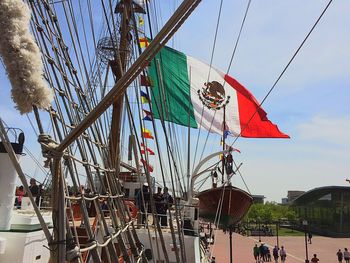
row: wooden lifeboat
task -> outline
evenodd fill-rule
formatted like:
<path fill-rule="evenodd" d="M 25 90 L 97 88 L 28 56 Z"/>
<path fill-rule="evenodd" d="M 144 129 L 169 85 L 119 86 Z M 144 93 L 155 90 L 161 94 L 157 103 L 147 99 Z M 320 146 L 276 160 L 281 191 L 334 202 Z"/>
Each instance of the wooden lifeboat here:
<path fill-rule="evenodd" d="M 220 222 L 220 226 L 225 227 L 236 224 L 245 216 L 249 209 L 252 204 L 253 200 L 252 196 L 248 193 L 238 188 L 231 186 L 220 186 L 222 187 L 213 188 L 200 192 L 196 196 L 199 200 L 199 216 L 202 218 L 211 222 L 214 222 L 216 215 L 220 205 L 220 200 L 223 195 L 223 200 L 221 210 Z"/>

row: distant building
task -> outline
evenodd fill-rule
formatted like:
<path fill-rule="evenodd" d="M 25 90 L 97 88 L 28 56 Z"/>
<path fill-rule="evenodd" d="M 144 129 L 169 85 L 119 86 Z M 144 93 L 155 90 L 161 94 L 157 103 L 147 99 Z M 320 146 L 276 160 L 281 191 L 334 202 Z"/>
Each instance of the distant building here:
<path fill-rule="evenodd" d="M 286 205 L 290 204 L 296 199 L 300 196 L 305 193 L 305 191 L 293 190 L 289 190 L 287 194 L 287 198 L 282 198 L 281 203 L 282 205 Z"/>
<path fill-rule="evenodd" d="M 263 195 L 252 195 L 253 199 L 253 203 L 256 204 L 264 204 L 264 199 L 267 198 Z"/>
<path fill-rule="evenodd" d="M 281 204 L 283 205 L 287 205 L 288 203 L 288 198 L 282 198 Z"/>
<path fill-rule="evenodd" d="M 294 200 L 291 205 L 297 214 L 300 220 L 308 220 L 307 231 L 321 235 L 336 237 L 350 237 L 350 187 L 340 186 L 327 186 L 325 187 L 315 188 L 305 193 Z"/>
<path fill-rule="evenodd" d="M 305 193 L 305 191 L 291 190 L 292 191 L 288 191 L 287 195 L 288 203 L 291 203 L 296 199 Z"/>

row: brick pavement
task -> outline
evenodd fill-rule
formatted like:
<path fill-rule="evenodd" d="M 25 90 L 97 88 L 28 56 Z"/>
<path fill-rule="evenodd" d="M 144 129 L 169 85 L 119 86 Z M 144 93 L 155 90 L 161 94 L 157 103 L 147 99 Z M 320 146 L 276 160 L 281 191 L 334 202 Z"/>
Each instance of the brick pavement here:
<path fill-rule="evenodd" d="M 322 263 L 338 263 L 336 253 L 340 247 L 343 252 L 344 247 L 350 248 L 350 238 L 331 238 L 315 236 L 312 239 L 312 244 L 308 244 L 309 256 L 309 260 L 315 252 Z M 235 234 L 233 236 L 233 263 L 255 263 L 252 253 L 253 245 L 259 244 L 258 237 L 247 237 Z M 286 263 L 296 263 L 305 262 L 305 241 L 304 237 L 284 237 L 279 237 L 279 244 L 284 246 L 287 252 L 287 256 Z M 225 234 L 221 231 L 217 231 L 215 235 L 215 245 L 213 248 L 213 256 L 215 256 L 217 263 L 229 263 L 229 234 Z M 273 248 L 276 243 L 276 237 L 262 237 L 262 242 Z"/>

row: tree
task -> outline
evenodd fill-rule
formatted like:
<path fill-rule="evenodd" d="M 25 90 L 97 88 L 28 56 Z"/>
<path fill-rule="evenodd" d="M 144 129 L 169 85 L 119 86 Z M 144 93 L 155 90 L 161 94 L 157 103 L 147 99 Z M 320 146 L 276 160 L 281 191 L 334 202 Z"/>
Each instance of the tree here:
<path fill-rule="evenodd" d="M 295 221 L 297 218 L 296 214 L 292 209 L 292 208 L 288 206 L 280 205 L 274 202 L 267 202 L 264 204 L 253 204 L 244 219 L 246 221 L 257 221 L 259 218 L 259 221 L 264 222 L 271 223 L 281 219 L 285 219 L 289 221 Z"/>

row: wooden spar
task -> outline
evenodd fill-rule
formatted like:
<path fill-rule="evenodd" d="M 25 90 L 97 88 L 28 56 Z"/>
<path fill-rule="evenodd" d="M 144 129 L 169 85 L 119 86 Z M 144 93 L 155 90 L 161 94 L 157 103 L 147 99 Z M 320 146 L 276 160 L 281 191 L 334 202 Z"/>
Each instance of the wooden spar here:
<path fill-rule="evenodd" d="M 122 77 L 126 69 L 127 60 L 129 55 L 128 48 L 129 48 L 131 39 L 128 38 L 130 31 L 130 23 L 132 14 L 133 2 L 132 0 L 124 0 L 118 3 L 124 7 L 119 11 L 121 16 L 121 21 L 120 40 L 118 49 L 114 60 L 110 62 L 112 71 L 118 81 Z M 119 174 L 120 166 L 120 139 L 121 123 L 123 108 L 123 103 L 124 95 L 126 90 L 120 92 L 120 96 L 113 102 L 112 118 L 110 133 L 109 138 L 109 146 L 111 167 L 115 169 L 116 173 Z"/>
<path fill-rule="evenodd" d="M 123 162 L 120 162 L 120 166 L 132 172 L 136 172 L 135 173 L 137 172 L 137 168 L 134 167 Z"/>
<path fill-rule="evenodd" d="M 64 150 L 70 145 L 107 110 L 110 106 L 121 98 L 128 87 L 136 78 L 167 42 L 175 33 L 202 0 L 184 0 L 168 21 L 146 49 L 136 60 L 125 73 L 119 78 L 114 86 L 96 106 L 61 142 L 58 146 L 51 150 L 55 153 L 52 164 L 52 171 L 54 187 L 53 190 L 53 217 L 57 216 L 57 220 L 54 220 L 53 224 L 56 231 L 51 244 L 52 249 L 55 245 L 55 249 L 51 255 L 51 262 L 64 262 L 66 254 L 65 242 L 65 219 L 64 198 L 64 194 L 62 184 L 61 161 Z"/>
<path fill-rule="evenodd" d="M 117 82 L 104 98 L 96 106 L 66 137 L 55 150 L 61 153 L 88 128 L 95 120 L 101 116 L 108 107 L 112 105 L 115 100 L 122 96 L 123 93 L 127 88 L 135 79 L 155 56 L 160 50 L 175 33 L 187 18 L 194 10 L 200 2 L 202 0 L 185 0 L 179 7 L 146 49 L 138 58 L 134 63 Z"/>

